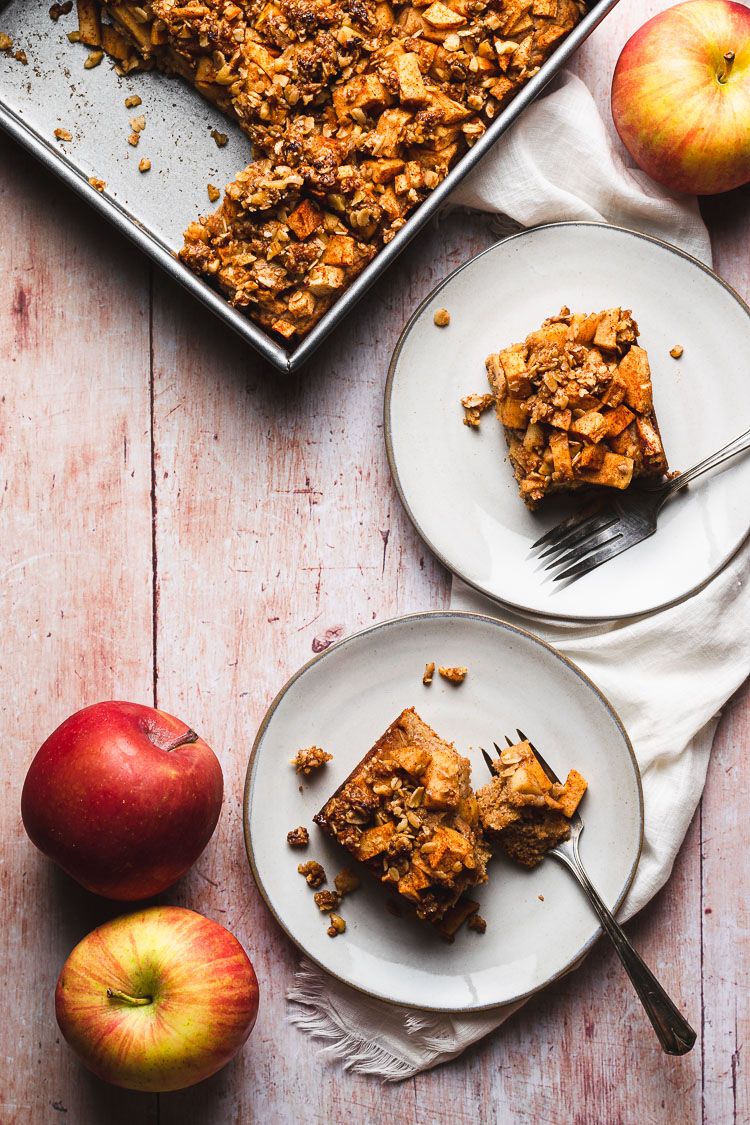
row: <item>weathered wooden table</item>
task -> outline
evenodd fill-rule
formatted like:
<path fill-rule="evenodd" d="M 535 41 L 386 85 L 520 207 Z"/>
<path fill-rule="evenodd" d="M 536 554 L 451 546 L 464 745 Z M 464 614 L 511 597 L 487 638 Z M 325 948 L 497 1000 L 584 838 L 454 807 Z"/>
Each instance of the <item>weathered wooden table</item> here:
<path fill-rule="evenodd" d="M 0 290 L 2 481 L 2 713 L 6 784 L 3 789 L 1 1058 L 4 1066 L 0 1121 L 35 1125 L 151 1122 L 369 1125 L 384 1118 L 413 1125 L 698 1122 L 720 1125 L 750 1121 L 745 1045 L 748 1039 L 747 885 L 742 862 L 750 783 L 745 751 L 750 735 L 750 691 L 747 684 L 727 706 L 716 739 L 706 791 L 667 887 L 627 930 L 700 1033 L 694 1052 L 676 1061 L 662 1055 L 614 953 L 600 942 L 582 969 L 532 999 L 508 1024 L 449 1064 L 393 1087 L 322 1062 L 318 1044 L 285 1022 L 286 998 L 298 952 L 271 919 L 252 882 L 242 839 L 242 787 L 250 746 L 265 708 L 282 683 L 310 655 L 313 639 L 335 625 L 348 632 L 379 618 L 448 604 L 449 576 L 415 537 L 391 485 L 382 437 L 382 393 L 389 354 L 408 315 L 439 278 L 492 240 L 488 217 L 452 214 L 423 234 L 301 375 L 281 379 L 15 146 L 0 138 L 0 187 L 5 235 Z M 74 709 L 107 697 L 154 703 L 196 725 L 222 758 L 227 797 L 217 833 L 195 869 L 164 900 L 201 910 L 235 931 L 253 958 L 262 986 L 261 1013 L 250 1043 L 223 1072 L 190 1091 L 158 1097 L 117 1090 L 88 1075 L 61 1039 L 54 1020 L 53 989 L 62 963 L 76 940 L 121 908 L 84 893 L 31 846 L 22 828 L 18 801 L 27 766 L 43 738 Z M 750 190 L 706 201 L 717 269 L 746 299 L 750 294 Z M 632 0 L 618 8 L 579 53 L 575 68 L 594 91 L 608 120 L 608 84 L 617 55 L 629 34 L 666 0 Z"/>

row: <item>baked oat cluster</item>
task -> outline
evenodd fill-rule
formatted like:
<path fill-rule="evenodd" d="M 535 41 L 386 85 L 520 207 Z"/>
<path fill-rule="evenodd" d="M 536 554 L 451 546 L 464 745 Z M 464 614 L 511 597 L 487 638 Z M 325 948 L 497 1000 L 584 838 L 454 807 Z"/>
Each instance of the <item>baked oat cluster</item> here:
<path fill-rule="evenodd" d="M 444 179 L 453 163 L 483 134 L 488 124 L 581 17 L 586 0 L 414 0 L 408 3 L 371 0 L 153 0 L 141 4 L 102 0 L 135 51 L 119 62 L 122 70 L 154 64 L 183 76 L 238 124 L 251 139 L 259 158 L 237 175 L 217 212 L 190 225 L 180 257 L 265 327 L 287 339 L 303 336 L 406 220 L 407 215 Z"/>
<path fill-rule="evenodd" d="M 538 761 L 529 742 L 525 741 L 505 749 L 493 765 L 496 776 L 476 793 L 480 820 L 489 840 L 503 848 L 511 857 L 530 868 L 539 863 L 550 848 L 570 836 L 569 822 L 587 788 L 587 782 L 577 771 L 571 770 L 564 784 L 552 783 Z"/>
<path fill-rule="evenodd" d="M 610 308 L 595 314 L 572 313 L 564 305 L 559 314 L 548 319 L 524 340 L 486 358 L 488 378 L 494 394 L 497 415 L 505 430 L 511 462 L 525 503 L 533 510 L 546 495 L 596 484 L 625 490 L 636 477 L 660 477 L 668 468 L 654 411 L 650 368 L 646 351 L 637 345 L 638 327 L 629 310 Z"/>
<path fill-rule="evenodd" d="M 470 762 L 440 737 L 411 709 L 404 710 L 314 818 L 324 832 L 336 839 L 380 881 L 390 885 L 414 907 L 419 918 L 439 924 L 456 908 L 445 936 L 450 937 L 460 923 L 479 906 L 467 900 L 454 906 L 467 888 L 487 881 L 486 866 L 489 855 L 478 816 L 478 806 L 470 784 Z"/>
<path fill-rule="evenodd" d="M 299 750 L 293 759 L 290 759 L 290 764 L 294 765 L 296 774 L 302 773 L 308 775 L 313 771 L 318 769 L 333 758 L 333 755 L 327 753 L 319 747 L 314 745 Z"/>

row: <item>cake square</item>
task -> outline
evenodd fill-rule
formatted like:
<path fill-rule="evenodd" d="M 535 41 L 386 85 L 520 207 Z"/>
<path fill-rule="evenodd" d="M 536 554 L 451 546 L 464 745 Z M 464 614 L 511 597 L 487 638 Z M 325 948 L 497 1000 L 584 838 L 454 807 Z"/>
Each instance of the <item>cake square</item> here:
<path fill-rule="evenodd" d="M 439 924 L 467 888 L 487 881 L 486 864 L 490 856 L 479 821 L 478 805 L 470 784 L 470 763 L 421 719 L 412 707 L 403 711 L 349 775 L 314 818 L 317 824 L 351 853 L 376 879 L 392 886 L 423 920 Z"/>
<path fill-rule="evenodd" d="M 654 409 L 650 368 L 646 351 L 637 344 L 638 327 L 629 310 L 613 307 L 594 314 L 574 313 L 564 306 L 558 315 L 546 319 L 540 329 L 486 359 L 489 384 L 493 390 L 497 415 L 505 430 L 511 462 L 523 501 L 532 511 L 546 495 L 592 486 L 626 489 L 634 479 L 660 477 L 668 468 Z"/>

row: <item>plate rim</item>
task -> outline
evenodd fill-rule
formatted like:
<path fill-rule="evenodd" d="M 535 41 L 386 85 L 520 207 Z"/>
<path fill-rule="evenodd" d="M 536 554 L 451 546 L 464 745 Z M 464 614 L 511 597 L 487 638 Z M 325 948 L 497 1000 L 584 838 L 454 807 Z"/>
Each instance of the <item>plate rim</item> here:
<path fill-rule="evenodd" d="M 637 852 L 622 888 L 611 909 L 614 916 L 631 887 L 639 865 L 644 841 L 644 806 L 641 773 L 629 735 L 615 708 L 594 681 L 573 661 L 554 646 L 527 629 L 486 614 L 460 610 L 444 609 L 421 611 L 395 616 L 369 625 L 342 638 L 303 664 L 284 684 L 270 703 L 258 728 L 251 750 L 245 777 L 242 814 L 245 849 L 256 887 L 276 923 L 306 958 L 327 975 L 361 994 L 394 1006 L 441 1013 L 464 1014 L 489 1010 L 525 1000 L 566 974 L 582 960 L 602 934 L 602 926 L 597 924 L 591 936 L 562 968 L 533 988 L 501 1001 L 466 1008 L 444 1007 L 396 1000 L 351 982 L 329 968 L 312 955 L 282 921 L 269 898 L 256 866 L 250 830 L 249 806 L 254 764 L 261 744 L 272 718 L 289 690 L 310 668 L 339 648 L 376 632 L 409 622 L 442 619 L 474 620 L 523 637 L 544 649 L 567 666 L 597 696 L 622 736 L 634 774 L 638 798 L 639 827 Z"/>
<path fill-rule="evenodd" d="M 397 364 L 408 337 L 427 307 L 449 282 L 480 258 L 494 251 L 500 246 L 540 231 L 566 227 L 603 228 L 649 242 L 686 260 L 718 282 L 745 312 L 750 320 L 750 307 L 731 285 L 710 267 L 682 249 L 657 237 L 623 226 L 596 220 L 564 220 L 531 226 L 499 239 L 464 262 L 437 284 L 413 312 L 399 335 L 389 364 L 385 386 L 383 416 L 386 451 L 391 477 L 404 511 L 420 539 L 447 570 L 471 588 L 500 606 L 542 622 L 596 623 L 623 620 L 659 612 L 687 600 L 705 587 L 728 565 L 750 536 L 750 520 L 742 538 L 705 578 L 674 598 L 630 612 L 604 615 L 566 614 L 531 608 L 504 598 L 481 584 L 473 581 L 454 565 L 435 545 L 422 528 L 406 498 L 398 473 L 394 454 L 391 417 L 392 393 Z"/>

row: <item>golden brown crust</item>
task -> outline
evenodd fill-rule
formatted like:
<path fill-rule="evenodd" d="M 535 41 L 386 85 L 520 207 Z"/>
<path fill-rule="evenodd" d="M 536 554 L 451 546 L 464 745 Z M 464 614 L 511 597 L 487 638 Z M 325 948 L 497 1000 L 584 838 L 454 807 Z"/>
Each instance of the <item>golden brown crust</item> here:
<path fill-rule="evenodd" d="M 548 494 L 576 489 L 588 485 L 627 488 L 633 478 L 661 476 L 668 468 L 654 411 L 650 370 L 646 351 L 637 345 L 638 327 L 629 310 L 610 308 L 595 314 L 571 313 L 564 305 L 557 317 L 550 317 L 523 341 L 486 358 L 488 379 L 494 393 L 497 415 L 505 430 L 510 459 L 525 503 L 532 509 Z"/>
<path fill-rule="evenodd" d="M 434 732 L 411 708 L 401 713 L 314 818 L 326 833 L 336 839 L 380 881 L 391 885 L 414 907 L 419 918 L 435 922 L 443 918 L 466 888 L 486 881 L 485 867 L 489 855 L 478 820 L 477 805 L 470 786 L 470 763 Z"/>

